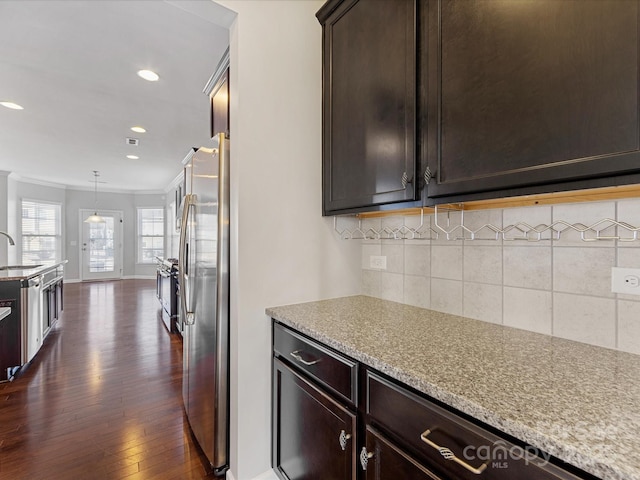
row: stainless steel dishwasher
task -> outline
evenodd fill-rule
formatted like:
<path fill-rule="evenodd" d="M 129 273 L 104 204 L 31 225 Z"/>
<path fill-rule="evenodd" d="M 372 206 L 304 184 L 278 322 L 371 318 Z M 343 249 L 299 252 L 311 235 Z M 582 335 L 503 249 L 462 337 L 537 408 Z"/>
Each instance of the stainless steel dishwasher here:
<path fill-rule="evenodd" d="M 35 355 L 41 346 L 43 334 L 42 321 L 42 276 L 39 275 L 23 280 L 21 292 L 21 302 L 23 306 L 21 310 L 22 353 L 22 365 L 28 363 Z"/>

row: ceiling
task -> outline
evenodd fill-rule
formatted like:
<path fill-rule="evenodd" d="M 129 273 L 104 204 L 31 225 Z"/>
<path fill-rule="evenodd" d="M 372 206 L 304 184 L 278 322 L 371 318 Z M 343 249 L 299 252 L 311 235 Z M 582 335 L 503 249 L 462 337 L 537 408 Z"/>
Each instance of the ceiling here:
<path fill-rule="evenodd" d="M 227 10 L 211 1 L 110 0 L 40 1 L 2 0 L 0 4 L 0 101 L 11 101 L 23 106 L 25 110 L 12 110 L 0 106 L 0 170 L 14 172 L 19 178 L 83 189 L 93 189 L 93 169 L 100 172 L 101 189 L 112 191 L 148 192 L 164 190 L 181 171 L 181 161 L 192 146 L 210 145 L 208 97 L 202 91 L 228 46 L 229 38 Z M 160 81 L 150 83 L 138 77 L 136 71 L 149 68 L 160 75 Z M 139 138 L 139 147 L 126 145 L 126 137 Z M 135 133 L 129 129 L 134 126 L 143 126 L 147 133 Z M 127 154 L 139 156 L 138 160 L 126 159 Z"/>

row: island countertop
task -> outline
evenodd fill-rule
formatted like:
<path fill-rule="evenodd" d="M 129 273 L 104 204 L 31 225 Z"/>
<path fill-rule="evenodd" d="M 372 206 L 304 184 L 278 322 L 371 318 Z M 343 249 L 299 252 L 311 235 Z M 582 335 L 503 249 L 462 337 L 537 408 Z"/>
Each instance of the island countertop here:
<path fill-rule="evenodd" d="M 48 272 L 62 265 L 66 264 L 69 260 L 65 260 L 52 265 L 42 265 L 30 267 L 28 266 L 23 266 L 27 268 L 12 268 L 0 267 L 0 281 L 8 281 L 23 280 Z"/>
<path fill-rule="evenodd" d="M 640 480 L 640 356 L 411 306 L 364 296 L 355 296 L 266 309 L 267 315 L 448 405 L 602 479 Z"/>

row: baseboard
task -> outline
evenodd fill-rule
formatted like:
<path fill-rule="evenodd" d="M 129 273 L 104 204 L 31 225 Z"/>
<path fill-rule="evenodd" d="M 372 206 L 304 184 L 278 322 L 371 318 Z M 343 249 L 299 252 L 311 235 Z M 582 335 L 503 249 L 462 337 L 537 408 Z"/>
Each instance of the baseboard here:
<path fill-rule="evenodd" d="M 280 480 L 272 469 L 270 469 L 255 477 L 251 480 Z M 226 480 L 236 480 L 234 476 L 231 471 L 232 470 L 228 470 L 226 474 Z"/>
<path fill-rule="evenodd" d="M 124 280 L 138 279 L 151 280 L 155 280 L 157 276 L 153 275 L 131 275 L 127 276 L 124 276 L 119 279 L 113 279 L 105 280 L 103 281 Z M 80 279 L 70 279 L 64 278 L 64 282 L 68 284 L 75 283 L 80 283 L 84 281 Z M 102 281 L 100 280 L 90 280 L 93 281 Z"/>

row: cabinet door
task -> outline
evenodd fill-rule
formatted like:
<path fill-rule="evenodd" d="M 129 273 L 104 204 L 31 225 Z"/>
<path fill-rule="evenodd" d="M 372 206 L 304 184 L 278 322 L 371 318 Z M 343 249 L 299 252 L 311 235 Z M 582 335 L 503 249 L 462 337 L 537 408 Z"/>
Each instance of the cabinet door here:
<path fill-rule="evenodd" d="M 288 480 L 344 480 L 356 478 L 355 452 L 355 414 L 344 407 L 278 360 L 273 359 L 273 466 L 281 478 Z"/>
<path fill-rule="evenodd" d="M 362 207 L 414 200 L 419 193 L 416 184 L 415 128 L 416 52 L 416 0 L 347 0 L 336 6 L 333 0 L 317 13 L 323 27 L 323 211 L 325 215 Z"/>
<path fill-rule="evenodd" d="M 217 133 L 224 133 L 228 138 L 229 134 L 229 70 L 228 67 L 216 85 L 210 96 L 211 106 L 211 135 L 212 139 Z"/>
<path fill-rule="evenodd" d="M 366 447 L 361 453 L 361 466 L 366 471 L 365 480 L 394 480 L 398 479 L 407 480 L 439 480 L 441 479 L 392 443 L 384 438 L 379 432 L 367 425 L 366 436 Z"/>
<path fill-rule="evenodd" d="M 540 191 L 555 191 L 548 185 L 569 182 L 561 189 L 600 186 L 606 177 L 631 175 L 640 173 L 639 63 L 638 0 L 592 0 L 570 1 L 546 0 L 429 0 L 424 20 L 428 24 L 421 42 L 429 47 L 423 51 L 422 75 L 429 85 L 421 102 L 427 115 L 428 128 L 423 131 L 423 146 L 430 170 L 435 177 L 428 186 L 428 196 L 437 197 L 526 187 Z"/>
<path fill-rule="evenodd" d="M 57 307 L 57 313 L 56 318 L 60 318 L 60 314 L 64 309 L 64 282 L 65 281 L 61 280 L 56 284 L 56 289 L 57 299 L 56 303 Z"/>

